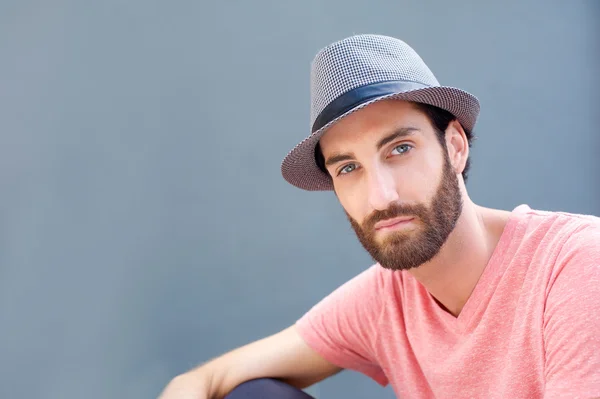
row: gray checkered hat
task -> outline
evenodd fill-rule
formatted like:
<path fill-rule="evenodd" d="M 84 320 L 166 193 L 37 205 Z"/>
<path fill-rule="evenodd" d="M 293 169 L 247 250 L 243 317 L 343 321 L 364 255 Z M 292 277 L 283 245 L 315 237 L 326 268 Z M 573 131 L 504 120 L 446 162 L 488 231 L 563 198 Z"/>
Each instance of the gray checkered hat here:
<path fill-rule="evenodd" d="M 476 122 L 480 108 L 478 98 L 460 89 L 441 85 L 421 58 L 411 47 L 401 40 L 386 36 L 368 34 L 353 36 L 331 44 L 319 51 L 312 62 L 311 71 L 311 134 L 290 151 L 281 164 L 282 175 L 289 183 L 302 189 L 313 191 L 333 190 L 332 178 L 318 167 L 315 156 L 315 148 L 319 140 L 329 127 L 344 117 L 361 108 L 378 101 L 392 98 L 429 104 L 447 110 L 454 115 L 465 129 L 472 130 Z"/>

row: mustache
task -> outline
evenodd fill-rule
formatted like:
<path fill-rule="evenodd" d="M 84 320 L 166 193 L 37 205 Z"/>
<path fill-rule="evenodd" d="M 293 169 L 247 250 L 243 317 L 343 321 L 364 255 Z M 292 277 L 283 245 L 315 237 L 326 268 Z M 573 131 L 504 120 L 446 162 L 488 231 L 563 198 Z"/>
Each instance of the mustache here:
<path fill-rule="evenodd" d="M 419 218 L 424 221 L 426 221 L 428 213 L 427 212 L 427 208 L 421 204 L 411 205 L 393 204 L 385 210 L 377 210 L 373 212 L 367 217 L 363 223 L 362 230 L 369 231 L 373 229 L 375 224 L 381 221 L 402 216 L 415 217 Z"/>

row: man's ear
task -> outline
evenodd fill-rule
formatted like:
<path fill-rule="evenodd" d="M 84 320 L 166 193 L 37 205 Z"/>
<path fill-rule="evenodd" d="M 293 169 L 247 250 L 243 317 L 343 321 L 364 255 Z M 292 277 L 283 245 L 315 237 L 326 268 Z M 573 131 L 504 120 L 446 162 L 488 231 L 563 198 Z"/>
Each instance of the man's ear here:
<path fill-rule="evenodd" d="M 468 140 L 465 131 L 457 120 L 453 120 L 449 124 L 446 130 L 445 135 L 447 149 L 450 162 L 457 174 L 461 174 L 465 168 L 467 160 L 469 156 L 469 149 Z"/>

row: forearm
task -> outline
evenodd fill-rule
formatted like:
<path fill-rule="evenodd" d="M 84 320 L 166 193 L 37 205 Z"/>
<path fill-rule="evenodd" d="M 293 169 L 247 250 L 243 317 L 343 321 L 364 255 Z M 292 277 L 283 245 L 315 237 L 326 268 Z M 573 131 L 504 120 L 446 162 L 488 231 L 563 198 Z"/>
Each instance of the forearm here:
<path fill-rule="evenodd" d="M 236 349 L 204 364 L 177 377 L 170 383 L 161 399 L 221 399 L 239 385 L 250 380 L 267 377 L 281 379 L 293 386 L 303 388 L 339 372 L 340 368 L 328 362 L 317 353 L 308 347 L 293 326 L 276 334 Z"/>
<path fill-rule="evenodd" d="M 296 363 L 290 354 L 291 360 L 279 359 L 280 352 L 286 352 L 283 347 L 278 351 L 272 351 L 278 345 L 271 345 L 264 339 L 241 347 L 222 355 L 188 372 L 190 378 L 195 378 L 205 391 L 208 399 L 220 399 L 224 397 L 240 384 L 253 379 L 266 377 L 280 379 L 295 387 L 304 388 L 313 383 L 315 376 L 294 375 L 298 369 L 302 369 L 301 360 Z"/>
<path fill-rule="evenodd" d="M 252 353 L 244 353 L 251 351 L 251 346 L 245 346 L 224 354 L 219 357 L 207 362 L 176 377 L 172 380 L 160 398 L 161 399 L 179 398 L 208 399 L 222 399 L 237 386 L 249 380 L 263 376 L 258 365 L 247 364 L 248 360 L 252 358 Z"/>

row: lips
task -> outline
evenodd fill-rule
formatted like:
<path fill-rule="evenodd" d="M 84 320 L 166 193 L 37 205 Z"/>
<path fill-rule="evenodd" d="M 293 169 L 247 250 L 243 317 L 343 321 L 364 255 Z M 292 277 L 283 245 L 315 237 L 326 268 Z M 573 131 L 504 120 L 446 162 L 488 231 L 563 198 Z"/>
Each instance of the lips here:
<path fill-rule="evenodd" d="M 376 231 L 377 230 L 378 230 L 395 226 L 396 225 L 403 223 L 408 222 L 414 219 L 414 217 L 398 217 L 396 218 L 389 219 L 376 223 L 374 227 Z"/>

